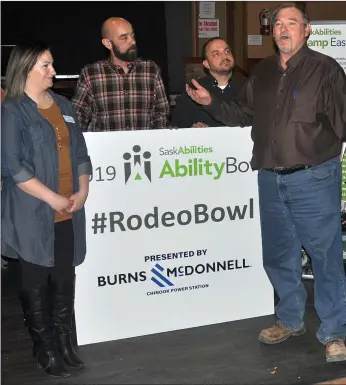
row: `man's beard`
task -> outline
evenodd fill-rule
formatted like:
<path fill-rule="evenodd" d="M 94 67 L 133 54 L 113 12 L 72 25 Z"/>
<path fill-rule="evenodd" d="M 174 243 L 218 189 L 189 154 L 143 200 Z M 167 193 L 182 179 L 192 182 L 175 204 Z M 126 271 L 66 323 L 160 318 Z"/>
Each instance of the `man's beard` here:
<path fill-rule="evenodd" d="M 137 59 L 137 49 L 136 45 L 131 46 L 126 52 L 120 52 L 116 45 L 111 41 L 112 46 L 112 50 L 115 56 L 116 57 L 120 60 L 126 62 L 130 62 Z"/>
<path fill-rule="evenodd" d="M 217 67 L 218 68 L 213 67 L 215 68 L 210 68 L 212 72 L 216 73 L 217 74 L 222 76 L 227 75 L 229 75 L 233 70 L 233 66 L 227 69 L 226 68 L 224 69 Z"/>
<path fill-rule="evenodd" d="M 231 68 L 227 70 L 223 70 L 217 69 L 212 70 L 213 72 L 219 75 L 229 75 L 231 72 L 232 74 L 233 68 Z"/>
<path fill-rule="evenodd" d="M 224 69 L 219 67 L 211 67 L 210 70 L 215 73 L 219 75 L 227 75 L 231 73 L 233 69 L 234 65 L 234 64 L 227 68 Z"/>

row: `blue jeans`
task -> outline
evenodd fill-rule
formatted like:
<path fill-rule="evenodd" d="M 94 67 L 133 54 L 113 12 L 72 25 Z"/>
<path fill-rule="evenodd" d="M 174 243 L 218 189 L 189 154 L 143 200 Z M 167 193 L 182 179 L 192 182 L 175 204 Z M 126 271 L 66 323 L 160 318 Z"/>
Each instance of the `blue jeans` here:
<path fill-rule="evenodd" d="M 258 174 L 259 198 L 264 268 L 279 298 L 279 302 L 275 310 L 278 323 L 289 329 L 298 329 L 304 325 L 304 317 L 307 295 L 302 279 L 302 270 L 301 249 L 303 245 L 311 258 L 315 283 L 315 308 L 321 322 L 317 335 L 318 340 L 323 344 L 336 339 L 346 339 L 346 280 L 343 259 L 341 223 L 341 165 L 338 157 L 311 168 L 284 175 L 261 169 Z"/>

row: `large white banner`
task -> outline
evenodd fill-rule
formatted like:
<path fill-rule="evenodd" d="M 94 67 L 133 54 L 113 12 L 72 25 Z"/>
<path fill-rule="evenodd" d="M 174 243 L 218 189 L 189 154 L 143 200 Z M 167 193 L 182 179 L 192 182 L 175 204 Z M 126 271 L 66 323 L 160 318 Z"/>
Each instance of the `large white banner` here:
<path fill-rule="evenodd" d="M 249 164 L 252 148 L 249 128 L 221 128 L 92 133 L 84 134 L 95 170 L 86 207 L 87 225 L 87 259 L 77 270 L 75 309 L 78 341 L 81 345 L 267 315 L 273 313 L 273 291 L 262 266 L 262 258 L 257 186 L 257 173 L 252 171 Z"/>
<path fill-rule="evenodd" d="M 321 21 L 319 22 L 312 22 L 312 30 L 309 38 L 307 43 L 310 48 L 317 51 L 329 56 L 333 57 L 341 66 L 346 73 L 346 21 Z"/>
<path fill-rule="evenodd" d="M 341 65 L 346 73 L 346 21 L 325 21 L 321 22 L 312 22 L 312 32 L 308 41 L 308 46 L 312 49 L 332 57 Z M 344 155 L 342 161 L 342 195 L 341 208 L 344 213 L 346 210 L 346 158 L 345 153 L 346 143 L 344 143 L 342 151 Z M 346 261 L 346 235 L 343 235 L 343 242 L 344 258 Z"/>

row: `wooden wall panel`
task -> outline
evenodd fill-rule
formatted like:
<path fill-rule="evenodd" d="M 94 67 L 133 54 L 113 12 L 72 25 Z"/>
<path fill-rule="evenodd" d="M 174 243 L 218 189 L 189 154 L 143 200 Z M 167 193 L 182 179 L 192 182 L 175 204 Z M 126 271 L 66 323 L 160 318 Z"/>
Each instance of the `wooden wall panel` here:
<path fill-rule="evenodd" d="M 325 1 L 321 2 L 311 1 L 306 2 L 306 7 L 311 21 L 318 20 L 326 20 L 324 21 L 333 20 L 346 20 L 346 1 L 331 1 L 329 2 Z"/>
<path fill-rule="evenodd" d="M 215 4 L 215 18 L 220 20 L 219 21 L 220 28 L 220 32 L 219 36 L 224 39 L 227 39 L 227 25 L 226 21 L 227 17 L 226 6 L 226 2 L 224 1 L 216 1 Z M 201 54 L 202 48 L 205 43 L 210 39 L 208 38 L 198 38 L 198 46 L 197 51 L 199 57 Z M 197 17 L 199 17 L 199 10 L 198 1 L 197 4 Z M 198 22 L 197 24 L 197 37 L 198 35 Z"/>

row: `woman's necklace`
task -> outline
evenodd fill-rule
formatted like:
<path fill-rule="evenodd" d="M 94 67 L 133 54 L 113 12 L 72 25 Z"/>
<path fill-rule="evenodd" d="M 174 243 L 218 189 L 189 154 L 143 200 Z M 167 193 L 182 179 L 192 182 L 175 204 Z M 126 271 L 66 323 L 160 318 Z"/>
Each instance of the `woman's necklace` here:
<path fill-rule="evenodd" d="M 56 131 L 57 145 L 59 151 L 61 151 L 62 147 L 62 140 L 60 130 L 60 126 L 51 122 L 50 122 Z M 49 107 L 48 108 L 52 106 L 54 102 L 54 100 L 47 92 L 46 97 L 49 103 Z"/>

